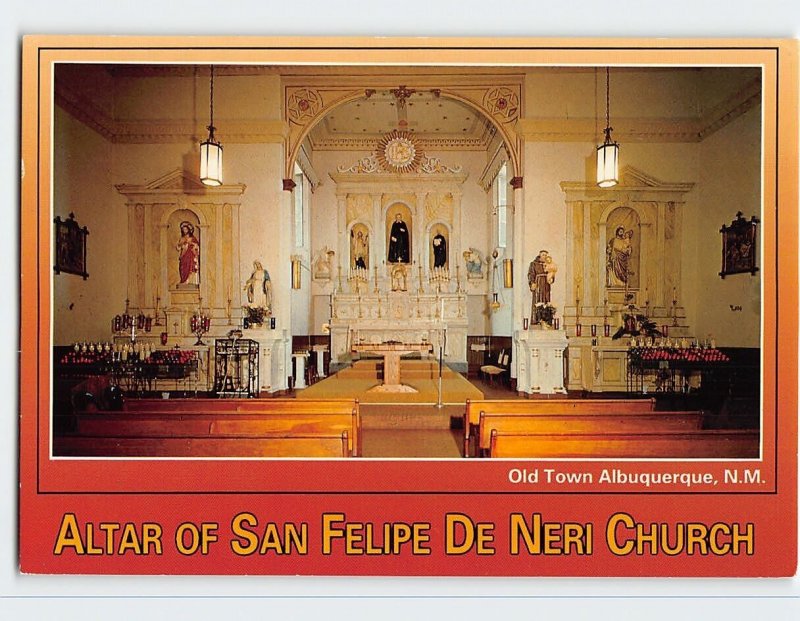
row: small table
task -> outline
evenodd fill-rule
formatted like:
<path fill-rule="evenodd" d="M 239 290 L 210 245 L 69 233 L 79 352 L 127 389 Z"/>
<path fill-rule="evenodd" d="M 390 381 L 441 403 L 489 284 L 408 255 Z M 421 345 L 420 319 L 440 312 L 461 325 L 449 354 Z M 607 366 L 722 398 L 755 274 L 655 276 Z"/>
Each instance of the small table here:
<path fill-rule="evenodd" d="M 390 393 L 411 392 L 418 392 L 415 388 L 400 383 L 400 358 L 404 355 L 417 352 L 431 353 L 433 346 L 429 343 L 412 344 L 394 343 L 366 344 L 362 343 L 352 345 L 352 351 L 356 353 L 372 353 L 382 355 L 384 360 L 384 377 L 383 384 L 371 388 L 368 392 L 386 392 Z"/>

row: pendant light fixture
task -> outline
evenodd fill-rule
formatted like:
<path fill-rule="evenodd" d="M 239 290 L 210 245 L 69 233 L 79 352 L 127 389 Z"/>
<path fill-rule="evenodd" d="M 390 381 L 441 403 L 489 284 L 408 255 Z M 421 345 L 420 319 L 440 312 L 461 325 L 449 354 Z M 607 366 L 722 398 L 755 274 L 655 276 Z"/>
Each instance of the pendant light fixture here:
<path fill-rule="evenodd" d="M 200 144 L 200 179 L 203 184 L 210 186 L 218 186 L 222 185 L 222 167 L 223 149 L 220 143 L 216 139 L 214 134 L 215 130 L 214 121 L 214 66 L 211 64 L 210 83 L 210 123 L 207 127 L 209 134 L 207 140 Z"/>
<path fill-rule="evenodd" d="M 619 158 L 619 145 L 612 140 L 611 133 L 613 129 L 610 125 L 610 98 L 609 75 L 609 69 L 607 66 L 606 71 L 606 126 L 604 132 L 605 135 L 603 144 L 597 147 L 597 184 L 601 187 L 612 187 L 618 183 Z"/>

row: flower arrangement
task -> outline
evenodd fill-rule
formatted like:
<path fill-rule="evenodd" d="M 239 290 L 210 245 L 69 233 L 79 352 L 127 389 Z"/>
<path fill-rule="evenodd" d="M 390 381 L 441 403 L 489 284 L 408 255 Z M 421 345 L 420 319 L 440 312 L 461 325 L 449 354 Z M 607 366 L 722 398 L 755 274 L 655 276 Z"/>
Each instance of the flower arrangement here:
<path fill-rule="evenodd" d="M 623 325 L 618 328 L 618 329 L 612 337 L 612 339 L 618 339 L 625 335 L 637 337 L 641 335 L 654 338 L 663 336 L 656 323 L 641 312 L 635 304 L 629 303 L 627 307 L 627 311 L 622 314 Z M 628 295 L 629 301 L 632 296 Z"/>
<path fill-rule="evenodd" d="M 256 307 L 244 306 L 243 309 L 245 313 L 244 320 L 245 318 L 245 326 L 262 325 L 267 317 L 267 310 L 262 307 Z"/>
<path fill-rule="evenodd" d="M 538 324 L 543 323 L 551 326 L 555 317 L 556 309 L 551 303 L 537 302 L 534 306 L 534 318 L 533 323 Z"/>

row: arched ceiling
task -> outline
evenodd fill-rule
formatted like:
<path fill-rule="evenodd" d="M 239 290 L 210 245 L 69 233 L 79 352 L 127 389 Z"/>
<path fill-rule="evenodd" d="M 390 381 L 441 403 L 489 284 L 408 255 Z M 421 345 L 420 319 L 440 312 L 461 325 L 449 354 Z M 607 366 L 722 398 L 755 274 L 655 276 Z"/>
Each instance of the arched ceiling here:
<path fill-rule="evenodd" d="M 403 127 L 418 136 L 421 142 L 434 141 L 438 143 L 457 142 L 461 148 L 486 149 L 495 131 L 490 122 L 478 112 L 455 100 L 439 97 L 428 89 L 410 93 L 405 103 L 404 119 L 406 123 Z M 368 97 L 347 103 L 336 108 L 311 130 L 309 137 L 312 147 L 317 150 L 348 148 L 349 145 L 376 143 L 384 135 L 394 129 L 401 127 L 398 100 L 392 90 L 378 90 Z"/>

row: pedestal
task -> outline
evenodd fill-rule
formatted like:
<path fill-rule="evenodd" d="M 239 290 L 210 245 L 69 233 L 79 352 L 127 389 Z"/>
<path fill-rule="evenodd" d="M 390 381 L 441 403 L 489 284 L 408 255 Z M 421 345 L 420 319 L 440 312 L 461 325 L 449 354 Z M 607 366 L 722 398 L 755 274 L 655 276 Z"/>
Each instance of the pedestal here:
<path fill-rule="evenodd" d="M 317 376 L 320 378 L 326 377 L 324 366 L 324 354 L 329 348 L 325 345 L 317 345 L 312 348 L 316 355 Z"/>
<path fill-rule="evenodd" d="M 305 379 L 306 358 L 310 355 L 306 352 L 300 352 L 298 353 L 293 353 L 292 356 L 295 360 L 295 389 L 302 389 L 307 387 Z"/>
<path fill-rule="evenodd" d="M 565 394 L 566 390 L 564 382 L 564 355 L 567 345 L 567 339 L 565 330 L 549 330 L 534 328 L 530 330 L 517 332 L 515 336 L 518 345 L 519 359 L 517 370 L 517 392 L 528 394 Z"/>
<path fill-rule="evenodd" d="M 243 330 L 245 338 L 250 338 L 259 342 L 259 392 L 275 393 L 287 389 L 286 354 L 288 344 L 284 338 L 282 331 L 260 327 Z"/>

